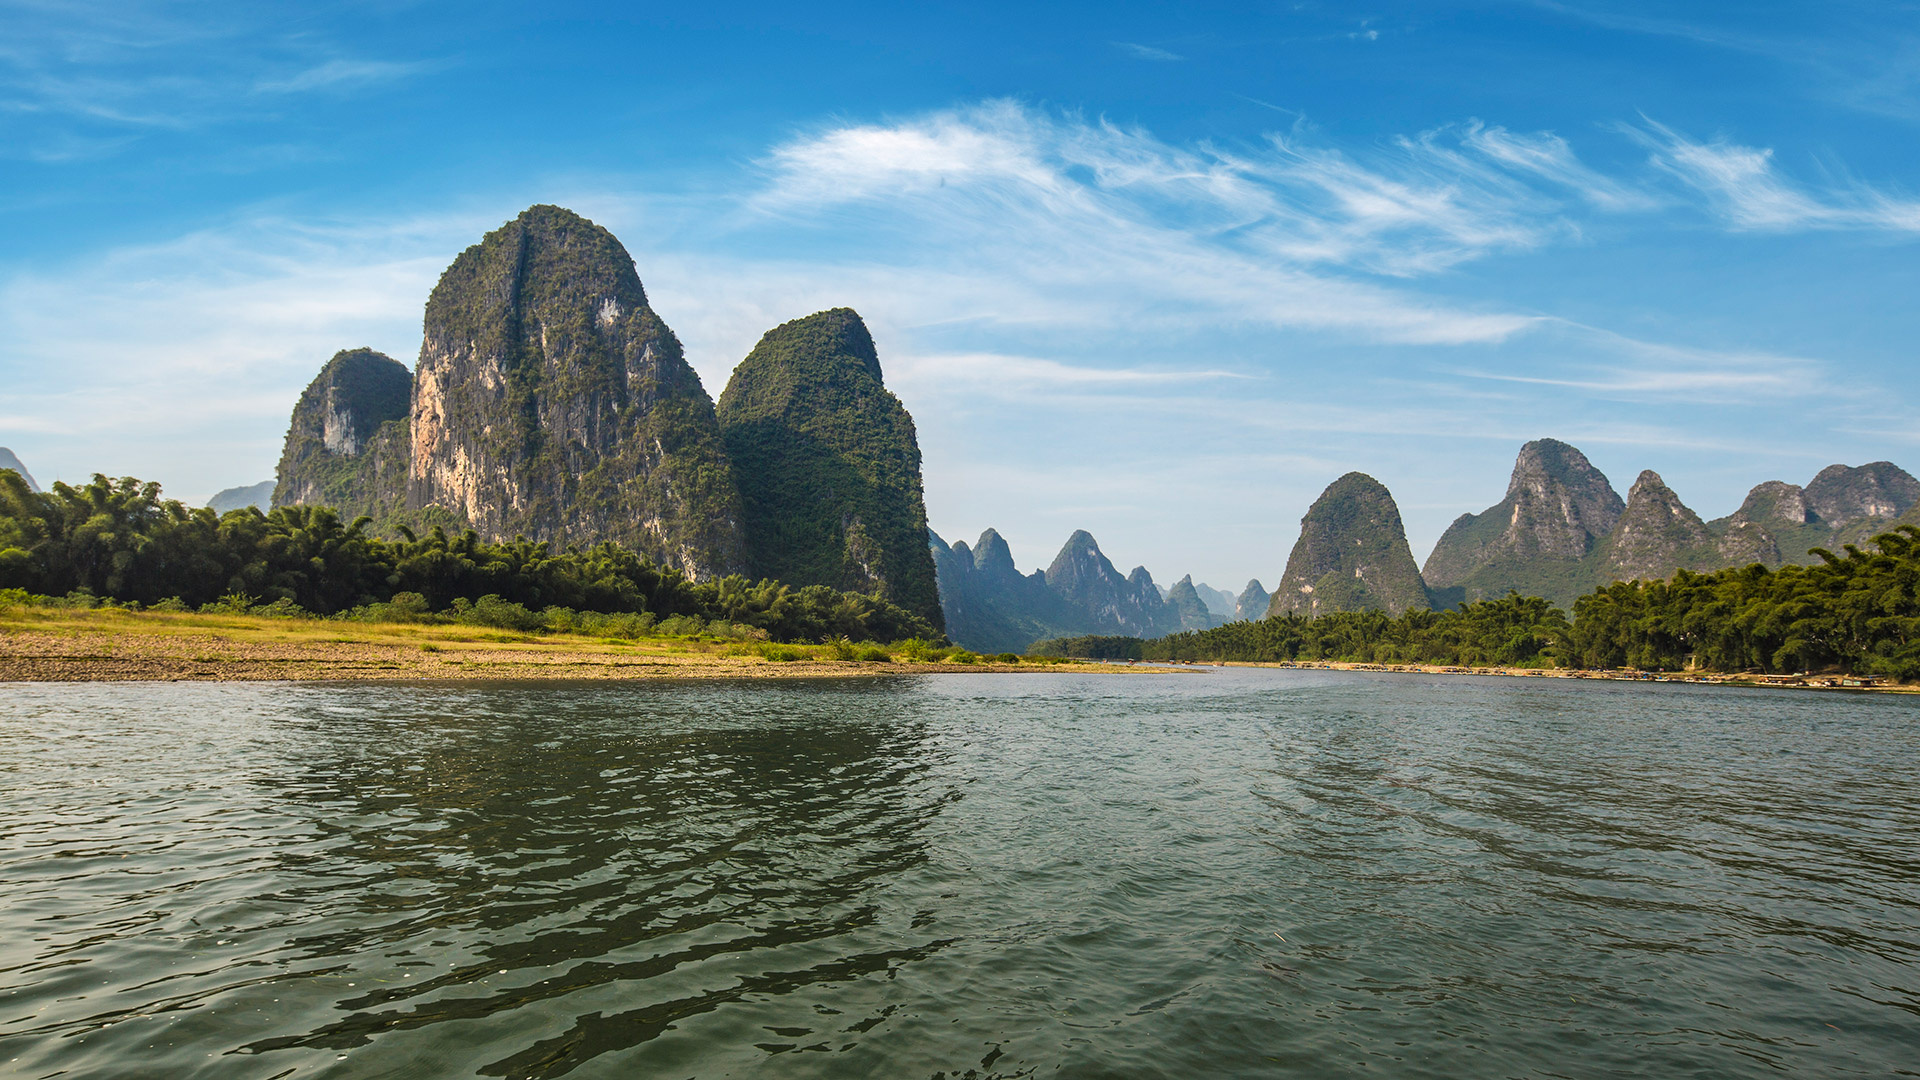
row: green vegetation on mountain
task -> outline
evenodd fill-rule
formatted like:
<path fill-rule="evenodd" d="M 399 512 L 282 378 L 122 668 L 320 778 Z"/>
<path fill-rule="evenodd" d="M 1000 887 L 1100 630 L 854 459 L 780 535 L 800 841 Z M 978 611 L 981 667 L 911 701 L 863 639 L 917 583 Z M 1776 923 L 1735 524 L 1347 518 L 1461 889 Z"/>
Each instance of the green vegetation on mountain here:
<path fill-rule="evenodd" d="M 1165 598 L 1168 615 L 1182 630 L 1204 630 L 1216 623 L 1194 585 L 1190 574 L 1171 587 Z"/>
<path fill-rule="evenodd" d="M 326 505 L 355 516 L 364 514 L 382 520 L 403 512 L 407 504 L 408 423 L 413 377 L 405 366 L 380 352 L 364 348 L 339 351 L 327 362 L 294 405 L 277 472 L 271 505 Z"/>
<path fill-rule="evenodd" d="M 612 542 L 557 552 L 545 541 L 484 542 L 472 530 L 450 538 L 442 529 L 417 537 L 402 527 L 391 542 L 369 534 L 367 517 L 347 522 L 325 507 L 282 507 L 264 515 L 251 506 L 222 515 L 162 498 L 158 484 L 97 476 L 83 488 L 56 483 L 51 492 L 33 493 L 17 473 L 0 471 L 0 589 L 151 605 L 171 602 L 189 607 L 216 604 L 328 615 L 376 604 L 401 604 L 429 612 L 490 604 L 510 614 L 513 606 L 538 615 L 546 609 L 725 621 L 758 629 L 782 641 L 938 639 L 938 630 L 927 620 L 875 597 L 817 586 L 801 588 L 736 575 L 697 581 Z"/>
<path fill-rule="evenodd" d="M 534 206 L 465 251 L 446 270 L 428 300 L 412 404 L 409 504 L 416 509 L 435 504 L 491 540 L 523 535 L 559 543 L 619 543 L 694 577 L 722 576 L 744 567 L 739 504 L 710 399 L 683 355 L 679 341 L 651 309 L 628 252 L 607 230 L 559 206 Z"/>
<path fill-rule="evenodd" d="M 1380 609 L 1394 615 L 1430 607 L 1425 586 L 1409 549 L 1400 513 L 1388 489 L 1366 474 L 1351 471 L 1328 486 L 1301 521 L 1301 533 L 1270 603 L 1269 615 L 1302 614 L 1309 616 Z"/>
<path fill-rule="evenodd" d="M 939 625 L 942 618 L 934 561 L 928 547 L 920 452 L 912 418 L 884 384 L 876 349 L 866 326 L 855 312 L 841 307 L 789 322 L 769 331 L 735 370 L 718 404 L 718 419 L 741 495 L 747 562 L 755 574 L 797 584 L 820 584 L 881 596 Z"/>
<path fill-rule="evenodd" d="M 1528 442 L 1518 454 L 1504 499 L 1480 514 L 1466 514 L 1455 520 L 1437 543 L 1421 572 L 1437 606 L 1450 606 L 1460 601 L 1499 598 L 1511 591 L 1548 598 L 1563 608 L 1592 585 L 1588 555 L 1613 528 L 1625 506 L 1606 478 L 1577 448 L 1550 438 Z"/>

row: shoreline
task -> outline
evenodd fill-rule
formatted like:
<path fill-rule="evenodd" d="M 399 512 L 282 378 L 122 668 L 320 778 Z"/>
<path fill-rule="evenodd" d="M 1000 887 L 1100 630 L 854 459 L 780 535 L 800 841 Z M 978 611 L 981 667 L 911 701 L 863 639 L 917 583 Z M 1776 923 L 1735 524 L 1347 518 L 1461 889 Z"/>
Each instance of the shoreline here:
<path fill-rule="evenodd" d="M 1190 665 L 1183 662 L 1164 662 L 1168 667 L 1208 666 L 1386 672 L 1391 673 L 1437 675 L 1466 675 L 1670 683 L 1784 689 L 1864 691 L 1903 694 L 1920 694 L 1920 685 L 1899 685 L 1880 678 L 1833 675 L 1775 675 L 1704 672 L 1655 672 L 1630 669 L 1610 670 L 1359 663 L 1331 661 L 1195 661 Z"/>

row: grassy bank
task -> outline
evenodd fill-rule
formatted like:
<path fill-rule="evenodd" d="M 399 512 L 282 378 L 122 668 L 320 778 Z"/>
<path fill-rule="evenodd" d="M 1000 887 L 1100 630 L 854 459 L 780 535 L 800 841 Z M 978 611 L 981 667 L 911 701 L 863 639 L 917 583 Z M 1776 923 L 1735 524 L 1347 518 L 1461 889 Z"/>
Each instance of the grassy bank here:
<path fill-rule="evenodd" d="M 0 681 L 107 681 L 161 679 L 238 680 L 608 678 L 803 676 L 894 673 L 1049 670 L 1055 663 L 1014 657 L 987 657 L 914 639 L 887 644 L 841 640 L 820 644 L 780 644 L 708 628 L 689 634 L 650 633 L 621 637 L 569 632 L 526 632 L 451 622 L 283 617 L 256 613 L 131 610 L 119 607 L 80 608 L 17 603 L 0 604 Z"/>

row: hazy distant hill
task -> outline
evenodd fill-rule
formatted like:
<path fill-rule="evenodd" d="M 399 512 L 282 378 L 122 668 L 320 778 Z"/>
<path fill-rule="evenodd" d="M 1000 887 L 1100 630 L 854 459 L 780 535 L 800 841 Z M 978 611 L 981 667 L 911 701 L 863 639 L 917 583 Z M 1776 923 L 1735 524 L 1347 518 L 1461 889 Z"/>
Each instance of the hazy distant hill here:
<path fill-rule="evenodd" d="M 268 480 L 256 484 L 226 489 L 214 495 L 206 505 L 218 514 L 251 506 L 265 512 L 271 509 L 276 480 Z"/>
<path fill-rule="evenodd" d="M 0 470 L 11 470 L 19 474 L 26 484 L 30 491 L 37 492 L 41 490 L 37 483 L 17 456 L 8 448 L 0 447 Z"/>
<path fill-rule="evenodd" d="M 1192 618 L 1213 626 L 1219 621 L 1206 609 L 1189 577 L 1168 590 L 1169 603 L 1143 566 L 1123 576 L 1086 531 L 1076 531 L 1062 547 L 1047 570 L 1022 575 L 1014 565 L 1009 549 L 997 532 L 989 528 L 971 549 L 964 541 L 949 545 L 929 531 L 948 636 L 958 643 L 983 652 L 1021 652 L 1038 639 L 1092 634 L 1153 637 L 1180 630 Z"/>

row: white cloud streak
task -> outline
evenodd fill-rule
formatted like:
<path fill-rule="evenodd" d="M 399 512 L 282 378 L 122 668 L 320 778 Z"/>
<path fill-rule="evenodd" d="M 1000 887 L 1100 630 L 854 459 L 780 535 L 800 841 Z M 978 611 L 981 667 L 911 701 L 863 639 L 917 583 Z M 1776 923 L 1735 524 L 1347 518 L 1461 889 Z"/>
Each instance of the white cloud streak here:
<path fill-rule="evenodd" d="M 1643 121 L 1644 126 L 1625 129 L 1650 149 L 1652 162 L 1707 199 L 1708 205 L 1735 229 L 1780 232 L 1820 229 L 1880 230 L 1903 233 L 1920 232 L 1920 201 L 1888 194 L 1860 183 L 1815 193 L 1780 174 L 1772 149 L 1743 146 L 1721 137 L 1701 143 L 1653 121 Z"/>

